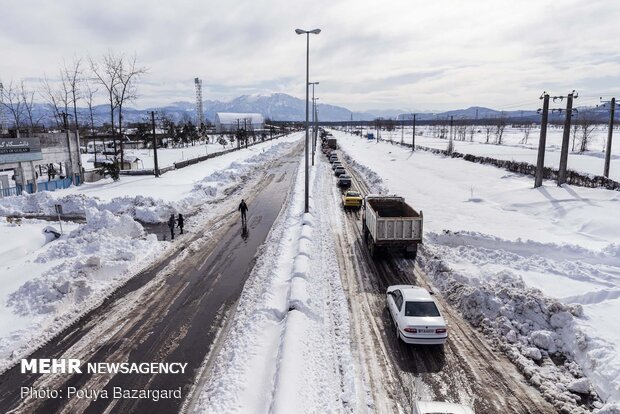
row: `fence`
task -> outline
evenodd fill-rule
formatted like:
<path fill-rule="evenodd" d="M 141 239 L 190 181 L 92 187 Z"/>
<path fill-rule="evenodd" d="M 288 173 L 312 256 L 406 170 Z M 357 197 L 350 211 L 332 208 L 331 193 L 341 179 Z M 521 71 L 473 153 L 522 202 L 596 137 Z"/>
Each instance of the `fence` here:
<path fill-rule="evenodd" d="M 159 169 L 159 173 L 162 174 L 169 171 L 182 168 L 216 157 L 220 156 L 242 149 L 246 148 L 244 144 L 239 147 L 237 147 L 194 158 L 173 163 L 173 165 L 167 166 Z M 121 170 L 120 175 L 127 175 L 131 176 L 136 175 L 154 175 L 154 169 L 143 169 L 139 170 Z M 256 142 L 248 143 L 248 147 L 279 138 L 286 134 L 281 134 L 263 140 L 259 138 Z"/>
<path fill-rule="evenodd" d="M 64 189 L 70 187 L 73 183 L 72 177 L 67 177 L 67 178 L 55 180 L 37 182 L 38 192 L 45 191 L 54 191 L 58 189 Z M 25 192 L 30 194 L 34 193 L 34 185 L 30 183 L 24 186 L 18 184 L 16 187 L 11 187 L 3 189 L 0 189 L 0 198 L 4 197 L 21 195 Z M 76 174 L 76 185 L 79 185 L 81 181 L 81 177 Z"/>

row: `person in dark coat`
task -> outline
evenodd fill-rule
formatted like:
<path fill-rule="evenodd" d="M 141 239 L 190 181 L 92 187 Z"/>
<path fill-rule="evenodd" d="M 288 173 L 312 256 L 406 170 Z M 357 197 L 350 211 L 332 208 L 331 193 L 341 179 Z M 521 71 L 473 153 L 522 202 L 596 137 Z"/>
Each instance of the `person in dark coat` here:
<path fill-rule="evenodd" d="M 171 214 L 169 219 L 168 222 L 168 226 L 170 230 L 171 234 L 171 240 L 174 240 L 174 230 L 176 222 L 174 214 Z"/>
<path fill-rule="evenodd" d="M 241 213 L 242 223 L 245 223 L 246 221 L 246 212 L 248 211 L 248 207 L 244 200 L 242 198 L 242 200 L 238 208 L 238 209 Z"/>
<path fill-rule="evenodd" d="M 180 234 L 183 234 L 184 220 L 184 219 L 183 215 L 179 213 L 178 215 L 177 222 L 177 227 L 180 228 Z"/>

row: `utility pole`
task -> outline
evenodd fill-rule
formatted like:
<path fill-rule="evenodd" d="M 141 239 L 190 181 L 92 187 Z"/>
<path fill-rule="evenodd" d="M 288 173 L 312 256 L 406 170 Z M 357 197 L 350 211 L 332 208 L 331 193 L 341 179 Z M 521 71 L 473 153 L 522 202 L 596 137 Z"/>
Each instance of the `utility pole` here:
<path fill-rule="evenodd" d="M 412 153 L 415 149 L 415 138 L 416 120 L 416 115 L 414 112 L 413 116 L 412 127 L 413 125 L 412 140 Z"/>
<path fill-rule="evenodd" d="M 538 150 L 537 162 L 535 176 L 535 182 L 534 189 L 542 186 L 543 179 L 544 161 L 546 145 L 546 138 L 548 118 L 549 104 L 549 94 L 543 91 L 543 95 L 539 98 L 543 100 L 542 116 L 541 125 L 541 129 Z M 541 109 L 537 112 L 541 113 Z"/>
<path fill-rule="evenodd" d="M 610 161 L 611 153 L 612 141 L 614 122 L 616 101 L 615 97 L 608 101 L 610 105 L 610 116 L 608 128 L 608 134 L 606 146 L 605 157 L 604 170 L 604 174 L 603 172 L 604 177 L 609 178 Z"/>
<path fill-rule="evenodd" d="M 572 110 L 573 99 L 577 97 L 574 90 L 572 93 L 568 94 L 567 98 L 567 102 L 565 120 L 561 150 L 557 185 L 560 186 L 566 182 L 567 166 L 567 162 L 569 146 L 570 136 L 570 131 L 572 114 L 573 108 Z"/>
<path fill-rule="evenodd" d="M 154 160 L 154 173 L 155 177 L 159 177 L 158 159 L 157 148 L 158 146 L 156 134 L 155 115 L 155 111 L 151 111 L 152 130 L 153 138 Z"/>

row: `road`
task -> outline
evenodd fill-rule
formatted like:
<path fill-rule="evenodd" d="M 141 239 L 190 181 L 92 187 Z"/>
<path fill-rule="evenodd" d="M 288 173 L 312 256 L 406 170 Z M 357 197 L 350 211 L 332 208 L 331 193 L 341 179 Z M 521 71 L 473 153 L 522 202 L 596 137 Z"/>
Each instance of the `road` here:
<path fill-rule="evenodd" d="M 441 310 L 449 325 L 449 340 L 445 346 L 410 346 L 396 339 L 395 328 L 385 305 L 385 293 L 388 286 L 395 284 L 412 284 L 431 289 L 428 278 L 412 260 L 395 254 L 375 260 L 370 257 L 362 237 L 360 212 L 347 212 L 336 235 L 341 276 L 345 290 L 349 298 L 352 326 L 352 340 L 366 383 L 370 385 L 377 412 L 411 412 L 412 402 L 419 399 L 457 402 L 471 405 L 477 413 L 555 413 L 556 411 L 537 390 L 529 385 L 511 362 L 497 350 L 492 348 L 481 334 L 472 328 L 447 302 L 440 293 L 435 296 Z M 364 195 L 370 190 L 356 171 L 344 162 L 356 188 Z M 330 201 L 338 205 L 340 201 L 340 192 L 335 186 Z M 321 162 L 325 174 L 333 173 L 326 162 Z"/>
<path fill-rule="evenodd" d="M 205 223 L 192 234 L 177 240 L 177 250 L 134 278 L 99 307 L 33 354 L 31 358 L 78 358 L 83 362 L 176 362 L 189 363 L 184 374 L 90 374 L 24 375 L 17 366 L 0 376 L 0 412 L 50 413 L 55 412 L 86 413 L 116 412 L 149 413 L 177 413 L 192 393 L 196 379 L 200 376 L 220 338 L 225 336 L 222 331 L 233 312 L 246 279 L 253 266 L 257 249 L 264 241 L 281 208 L 294 179 L 301 148 L 298 144 L 292 151 L 262 169 L 263 174 L 249 180 L 242 188 L 232 192 L 222 206 L 225 213 Z M 156 402 L 151 399 L 117 399 L 61 398 L 53 399 L 20 398 L 20 387 L 65 390 L 70 386 L 91 390 L 107 390 L 109 396 L 114 386 L 129 389 L 182 389 L 182 398 L 161 399 Z M 248 226 L 242 229 L 235 207 L 242 197 L 249 201 Z"/>

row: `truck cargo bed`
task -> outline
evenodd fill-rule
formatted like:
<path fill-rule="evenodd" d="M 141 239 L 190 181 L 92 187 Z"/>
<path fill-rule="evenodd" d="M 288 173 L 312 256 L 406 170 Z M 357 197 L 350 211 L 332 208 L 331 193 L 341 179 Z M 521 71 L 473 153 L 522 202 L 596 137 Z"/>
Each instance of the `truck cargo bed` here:
<path fill-rule="evenodd" d="M 376 212 L 379 217 L 419 217 L 419 214 L 411 207 L 407 204 L 397 200 L 383 199 L 369 199 L 368 203 L 372 209 Z"/>

